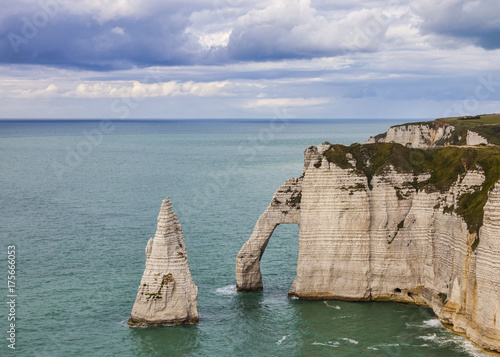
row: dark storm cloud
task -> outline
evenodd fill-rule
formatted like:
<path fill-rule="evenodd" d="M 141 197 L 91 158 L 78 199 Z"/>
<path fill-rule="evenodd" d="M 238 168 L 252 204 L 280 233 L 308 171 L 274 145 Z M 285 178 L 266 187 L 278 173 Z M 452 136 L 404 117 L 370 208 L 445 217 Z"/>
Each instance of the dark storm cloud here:
<path fill-rule="evenodd" d="M 0 64 L 32 64 L 100 70 L 126 69 L 136 67 L 190 65 L 220 65 L 229 63 L 329 57 L 360 52 L 377 52 L 386 50 L 391 40 L 386 36 L 391 26 L 405 23 L 404 12 L 391 13 L 385 2 L 376 0 L 344 2 L 334 6 L 328 1 L 292 0 L 278 0 L 267 2 L 240 0 L 129 1 L 125 2 L 88 0 L 84 2 L 69 0 L 21 0 L 4 4 L 0 16 Z M 415 0 L 410 6 L 421 21 L 414 25 L 424 34 L 432 34 L 433 44 L 450 46 L 450 38 L 455 48 L 469 42 L 487 49 L 500 48 L 500 21 L 496 19 L 500 9 L 498 0 L 467 1 L 453 0 L 438 2 L 426 0 Z M 222 29 L 230 33 L 227 45 L 203 45 L 199 37 Z M 192 31 L 194 13 L 202 14 L 205 22 Z"/>
<path fill-rule="evenodd" d="M 483 0 L 479 1 L 461 0 L 452 0 L 440 2 L 421 0 L 412 5 L 415 12 L 421 17 L 423 21 L 420 26 L 421 32 L 425 34 L 435 34 L 443 36 L 444 43 L 448 43 L 446 39 L 455 39 L 459 41 L 454 44 L 459 47 L 462 42 L 470 43 L 489 50 L 500 48 L 500 20 L 498 16 L 500 12 L 500 2 L 497 0 Z"/>
<path fill-rule="evenodd" d="M 234 18 L 220 18 L 220 9 L 211 1 L 158 2 L 147 11 L 139 16 L 118 11 L 115 15 L 102 16 L 94 11 L 69 11 L 67 7 L 40 7 L 47 2 L 58 4 L 57 0 L 46 0 L 42 2 L 11 3 L 0 16 L 0 63 L 39 64 L 97 69 L 112 69 L 164 65 L 220 64 L 242 61 L 278 60 L 292 58 L 301 58 L 305 59 L 342 54 L 347 50 L 361 51 L 374 50 L 383 39 L 387 26 L 380 14 L 369 10 L 355 11 L 344 19 L 330 20 L 319 13 L 308 0 L 288 1 L 275 1 L 253 10 L 248 4 L 237 11 L 232 1 Z M 191 24 L 191 15 L 202 10 L 211 13 L 212 23 L 226 23 L 232 31 L 227 46 L 202 47 L 198 38 L 187 30 Z M 359 26 L 371 22 L 375 25 L 375 31 L 367 36 Z"/>
<path fill-rule="evenodd" d="M 200 61 L 201 48 L 197 40 L 185 32 L 192 9 L 186 5 L 171 4 L 157 8 L 153 14 L 146 16 L 119 16 L 103 20 L 90 13 L 79 15 L 72 13 L 66 13 L 61 9 L 52 13 L 35 6 L 28 8 L 14 7 L 2 15 L 0 26 L 0 63 L 41 64 L 60 66 L 79 67 L 91 69 L 111 69 L 149 66 L 154 65 L 189 65 Z"/>

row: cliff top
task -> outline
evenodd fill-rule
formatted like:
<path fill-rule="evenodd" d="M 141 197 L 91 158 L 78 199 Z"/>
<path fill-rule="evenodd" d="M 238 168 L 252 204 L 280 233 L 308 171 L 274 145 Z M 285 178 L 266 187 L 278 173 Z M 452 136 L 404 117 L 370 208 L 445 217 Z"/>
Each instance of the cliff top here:
<path fill-rule="evenodd" d="M 370 190 L 373 176 L 382 174 L 391 166 L 398 172 L 413 174 L 416 180 L 408 182 L 407 186 L 417 190 L 445 192 L 464 175 L 469 171 L 474 170 L 484 172 L 485 178 L 483 185 L 476 187 L 473 192 L 462 195 L 457 206 L 448 209 L 464 217 L 471 232 L 477 231 L 482 226 L 483 208 L 487 201 L 489 192 L 500 178 L 500 114 L 484 114 L 480 115 L 437 119 L 433 121 L 410 123 L 393 126 L 386 132 L 373 137 L 365 144 L 354 144 L 348 147 L 340 145 L 323 146 L 320 151 L 327 160 L 344 169 L 353 169 L 359 174 L 366 176 Z M 430 178 L 419 182 L 416 177 L 426 173 Z M 317 161 L 314 167 L 319 167 L 322 161 Z"/>
<path fill-rule="evenodd" d="M 466 145 L 467 130 L 475 132 L 487 139 L 490 144 L 496 145 L 500 145 L 500 114 L 480 114 L 482 115 L 444 118 L 437 119 L 433 121 L 412 123 L 393 126 L 398 127 L 409 125 L 422 125 L 431 126 L 436 128 L 442 126 L 453 126 L 455 129 L 450 138 L 443 139 L 441 143 L 436 143 L 442 145 L 446 144 L 451 145 Z"/>
<path fill-rule="evenodd" d="M 373 176 L 383 174 L 391 165 L 396 171 L 413 174 L 415 179 L 406 183 L 407 186 L 417 190 L 424 190 L 428 192 L 446 192 L 463 175 L 470 171 L 476 170 L 484 172 L 485 180 L 482 186 L 475 188 L 473 192 L 464 194 L 459 200 L 458 207 L 450 208 L 465 219 L 471 232 L 476 232 L 482 226 L 483 208 L 488 198 L 488 194 L 490 190 L 500 178 L 500 147 L 496 146 L 460 147 L 443 147 L 428 149 L 414 149 L 395 143 L 356 144 L 348 146 L 340 145 L 333 145 L 322 154 L 329 161 L 344 169 L 353 169 L 359 174 L 366 176 L 370 190 Z M 418 181 L 416 177 L 426 173 L 430 177 L 423 181 Z"/>
<path fill-rule="evenodd" d="M 435 119 L 432 121 L 416 122 L 397 125 L 395 126 L 399 126 L 415 124 L 427 124 L 437 122 L 442 123 L 446 123 L 454 125 L 458 125 L 457 123 L 463 124 L 471 127 L 479 125 L 488 124 L 500 124 L 500 113 L 493 114 L 482 114 L 474 116 L 449 117 Z"/>

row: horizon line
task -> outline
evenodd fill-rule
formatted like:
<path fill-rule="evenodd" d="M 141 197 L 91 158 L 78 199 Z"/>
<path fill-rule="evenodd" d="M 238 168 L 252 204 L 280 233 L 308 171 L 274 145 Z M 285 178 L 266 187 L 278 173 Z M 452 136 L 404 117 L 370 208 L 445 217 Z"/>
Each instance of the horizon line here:
<path fill-rule="evenodd" d="M 369 117 L 361 118 L 363 117 L 351 118 L 281 118 L 272 117 L 268 118 L 128 118 L 124 119 L 116 118 L 0 118 L 0 122 L 15 121 L 112 121 L 116 122 L 123 121 L 121 122 L 144 121 L 261 121 L 280 120 L 295 121 L 322 120 L 326 121 L 331 120 L 423 120 L 421 119 L 429 120 L 438 119 L 438 117 L 434 118 L 428 117 L 403 117 L 397 118 L 393 117 L 389 118 L 385 117 L 367 118 Z"/>

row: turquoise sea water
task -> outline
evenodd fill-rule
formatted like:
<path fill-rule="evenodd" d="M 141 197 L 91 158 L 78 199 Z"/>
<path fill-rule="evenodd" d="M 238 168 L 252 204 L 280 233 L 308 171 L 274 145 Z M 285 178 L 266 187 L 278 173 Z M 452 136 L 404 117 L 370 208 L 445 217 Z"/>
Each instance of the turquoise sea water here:
<path fill-rule="evenodd" d="M 287 300 L 287 293 L 295 275 L 298 246 L 298 226 L 280 225 L 273 236 L 262 260 L 264 293 L 235 293 L 234 271 L 236 254 L 249 237 L 260 214 L 265 210 L 275 190 L 289 178 L 301 176 L 304 149 L 327 140 L 333 143 L 361 142 L 395 124 L 406 121 L 365 120 L 361 121 L 277 121 L 170 121 L 114 122 L 111 127 L 98 121 L 78 122 L 0 122 L 0 215 L 1 243 L 0 266 L 7 277 L 7 245 L 16 245 L 16 351 L 7 348 L 7 304 L 1 305 L 0 356 L 345 356 L 469 356 L 482 354 L 463 338 L 443 328 L 430 309 L 394 303 L 364 303 Z M 131 328 L 126 325 L 144 268 L 146 242 L 154 234 L 161 201 L 169 195 L 183 228 L 192 275 L 199 289 L 199 325 L 147 328 Z M 2 278 L 2 301 L 8 301 L 7 282 Z M 104 129 L 109 129 L 106 135 L 97 135 Z"/>

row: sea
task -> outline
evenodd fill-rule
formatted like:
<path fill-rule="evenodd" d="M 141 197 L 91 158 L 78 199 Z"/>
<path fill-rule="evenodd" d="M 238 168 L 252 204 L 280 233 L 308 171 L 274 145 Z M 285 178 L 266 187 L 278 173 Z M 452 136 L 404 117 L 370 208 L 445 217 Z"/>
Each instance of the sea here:
<path fill-rule="evenodd" d="M 0 275 L 1 306 L 0 311 L 0 355 L 34 357 L 103 356 L 477 356 L 485 355 L 466 339 L 445 329 L 429 308 L 386 302 L 306 301 L 286 298 L 296 273 L 299 232 L 297 225 L 281 225 L 275 231 L 261 261 L 264 291 L 257 293 L 240 293 L 235 290 L 235 258 L 278 187 L 290 178 L 301 176 L 304 151 L 307 147 L 325 142 L 347 144 L 366 141 L 370 136 L 386 131 L 390 126 L 410 121 L 403 118 L 395 120 L 306 120 L 275 118 L 267 120 L 141 120 L 133 121 L 5 120 L 0 122 Z M 170 198 L 182 226 L 192 275 L 199 289 L 198 302 L 200 322 L 195 325 L 131 328 L 127 324 L 145 265 L 145 249 L 148 239 L 154 235 L 161 201 Z M 15 285 L 8 286 L 8 275 L 15 277 Z M 14 345 L 11 330 L 14 323 Z"/>

